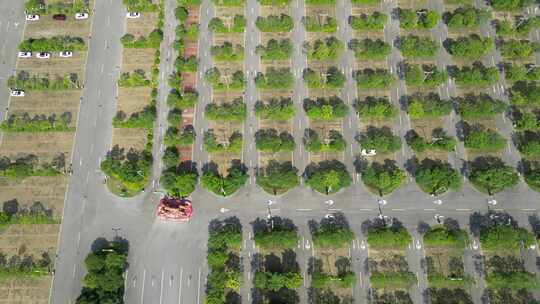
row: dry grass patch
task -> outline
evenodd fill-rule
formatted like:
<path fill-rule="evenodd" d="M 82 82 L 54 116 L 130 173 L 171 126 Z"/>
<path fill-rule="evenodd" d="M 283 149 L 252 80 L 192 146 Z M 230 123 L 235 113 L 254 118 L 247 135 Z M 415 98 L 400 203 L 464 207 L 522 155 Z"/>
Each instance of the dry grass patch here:
<path fill-rule="evenodd" d="M 40 201 L 47 210 L 52 210 L 54 218 L 60 218 L 62 214 L 67 178 L 64 176 L 58 176 L 54 177 L 30 177 L 20 180 L 13 180 L 5 178 L 0 178 L 0 202 L 4 202 L 17 199 L 21 207 L 28 208 L 35 202 Z"/>
<path fill-rule="evenodd" d="M 10 279 L 12 280 L 5 281 L 0 284 L 0 303 L 35 304 L 45 304 L 49 303 L 49 291 L 51 284 L 52 276 L 43 276 L 45 277 L 32 278 Z"/>
<path fill-rule="evenodd" d="M 65 153 L 66 159 L 70 159 L 74 135 L 72 132 L 57 132 L 31 133 L 20 132 L 18 133 L 4 133 L 3 140 L 0 149 L 0 155 L 16 155 L 22 151 L 26 154 L 33 154 L 41 158 L 44 157 L 53 157 L 61 153 Z"/>
<path fill-rule="evenodd" d="M 73 121 L 76 125 L 76 116 L 79 107 L 81 92 L 77 90 L 61 91 L 31 91 L 26 92 L 25 96 L 12 101 L 10 105 L 10 114 L 18 114 L 29 113 L 30 115 L 37 114 L 47 114 L 70 112 L 73 114 Z"/>
<path fill-rule="evenodd" d="M 151 72 L 154 60 L 155 49 L 140 49 L 124 48 L 123 51 L 122 67 L 121 72 L 131 72 L 139 69 L 144 70 L 148 79 L 151 77 Z"/>
<path fill-rule="evenodd" d="M 260 8 L 259 16 L 264 17 L 266 17 L 270 15 L 278 15 L 285 14 L 291 16 L 292 14 L 292 10 L 290 6 L 291 5 L 281 6 L 265 6 L 261 5 Z"/>
<path fill-rule="evenodd" d="M 285 162 L 294 160 L 293 159 L 293 152 L 279 152 L 275 153 L 267 152 L 259 152 L 258 165 L 261 167 L 266 167 L 269 163 L 271 161 Z"/>
<path fill-rule="evenodd" d="M 125 149 L 126 152 L 132 149 L 139 151 L 144 150 L 147 142 L 147 129 L 125 128 L 113 128 L 113 142 L 112 146 L 118 145 L 121 148 Z"/>
<path fill-rule="evenodd" d="M 385 34 L 384 36 L 384 31 L 353 31 L 352 36 L 353 40 L 355 38 L 361 40 L 366 39 L 370 39 L 374 40 L 379 39 L 384 40 Z"/>
<path fill-rule="evenodd" d="M 36 57 L 28 58 L 23 58 L 18 61 L 17 70 L 19 71 L 23 70 L 31 73 L 56 73 L 62 75 L 69 73 L 77 73 L 81 79 L 84 77 L 84 68 L 87 52 L 85 51 L 75 51 L 72 58 L 63 58 L 59 56 L 59 53 L 53 53 L 50 59 L 40 59 Z"/>
<path fill-rule="evenodd" d="M 27 22 L 24 35 L 24 39 L 35 38 L 61 36 L 66 36 L 79 37 L 84 39 L 87 46 L 88 44 L 88 37 L 90 34 L 90 19 L 82 20 L 74 20 L 72 16 L 68 16 L 67 21 L 57 21 L 52 19 L 52 15 L 48 16 L 40 16 L 40 20 L 36 22 Z"/>
<path fill-rule="evenodd" d="M 243 92 L 241 91 L 233 91 L 229 90 L 217 91 L 213 90 L 212 98 L 212 102 L 219 104 L 228 103 L 238 98 L 243 99 Z"/>
<path fill-rule="evenodd" d="M 403 9 L 423 9 L 427 7 L 429 7 L 428 2 L 427 0 L 398 0 L 398 6 Z"/>
<path fill-rule="evenodd" d="M 159 14 L 156 12 L 145 12 L 141 13 L 141 17 L 136 19 L 126 19 L 126 33 L 134 35 L 136 37 L 144 36 L 145 37 L 149 35 L 154 29 L 156 29 L 158 17 Z"/>
<path fill-rule="evenodd" d="M 141 111 L 150 103 L 151 99 L 150 94 L 152 89 L 149 87 L 142 87 L 124 88 L 120 87 L 119 90 L 117 107 L 117 111 L 121 111 L 129 115 L 130 114 Z"/>
<path fill-rule="evenodd" d="M 31 254 L 35 257 L 40 257 L 43 251 L 47 251 L 54 252 L 57 242 L 60 224 L 40 224 L 36 225 L 9 225 L 0 235 L 0 251 L 10 256 L 16 254 Z"/>
<path fill-rule="evenodd" d="M 214 13 L 215 17 L 221 18 L 229 16 L 241 15 L 245 15 L 245 11 L 244 7 L 228 7 L 218 6 L 214 5 Z"/>

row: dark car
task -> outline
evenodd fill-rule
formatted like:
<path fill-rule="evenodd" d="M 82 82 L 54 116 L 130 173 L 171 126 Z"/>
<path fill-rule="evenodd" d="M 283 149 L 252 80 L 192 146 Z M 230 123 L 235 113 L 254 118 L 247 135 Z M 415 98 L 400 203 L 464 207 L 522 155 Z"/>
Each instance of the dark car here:
<path fill-rule="evenodd" d="M 55 14 L 54 16 L 53 14 L 53 19 L 56 20 L 61 21 L 65 21 L 66 19 L 66 15 L 62 14 Z"/>

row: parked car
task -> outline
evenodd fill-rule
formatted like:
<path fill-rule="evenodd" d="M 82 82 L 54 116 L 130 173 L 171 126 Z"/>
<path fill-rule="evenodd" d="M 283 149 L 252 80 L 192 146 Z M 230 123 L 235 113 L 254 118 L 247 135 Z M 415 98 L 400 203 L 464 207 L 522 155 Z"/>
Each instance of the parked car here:
<path fill-rule="evenodd" d="M 37 21 L 41 18 L 40 17 L 39 15 L 31 14 L 30 15 L 26 15 L 26 20 L 29 21 Z"/>
<path fill-rule="evenodd" d="M 64 51 L 60 52 L 59 56 L 63 58 L 69 58 L 73 56 L 73 52 L 69 51 Z"/>
<path fill-rule="evenodd" d="M 41 52 L 37 53 L 36 57 L 42 59 L 49 59 L 51 56 L 51 54 L 47 52 Z"/>
<path fill-rule="evenodd" d="M 361 155 L 364 156 L 375 156 L 376 154 L 376 150 L 372 149 L 368 150 L 364 149 L 361 150 Z"/>
<path fill-rule="evenodd" d="M 88 13 L 76 13 L 75 15 L 75 19 L 78 20 L 88 19 L 89 15 Z"/>
<path fill-rule="evenodd" d="M 32 53 L 30 52 L 22 51 L 18 53 L 18 57 L 21 58 L 30 58 L 32 57 Z"/>
<path fill-rule="evenodd" d="M 140 18 L 141 14 L 137 12 L 128 12 L 126 15 L 127 18 L 129 19 L 133 19 Z"/>
<path fill-rule="evenodd" d="M 25 96 L 25 92 L 23 90 L 11 89 L 10 94 L 10 96 L 15 97 L 23 97 Z"/>
<path fill-rule="evenodd" d="M 67 18 L 65 14 L 55 14 L 54 16 L 53 14 L 53 19 L 59 21 L 65 21 Z"/>

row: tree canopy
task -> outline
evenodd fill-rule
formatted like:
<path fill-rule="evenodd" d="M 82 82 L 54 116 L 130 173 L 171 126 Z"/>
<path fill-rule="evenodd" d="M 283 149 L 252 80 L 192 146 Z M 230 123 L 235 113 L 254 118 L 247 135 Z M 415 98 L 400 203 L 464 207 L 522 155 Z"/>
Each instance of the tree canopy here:
<path fill-rule="evenodd" d="M 383 30 L 386 23 L 387 23 L 388 17 L 387 15 L 379 12 L 375 12 L 370 15 L 363 14 L 356 16 L 349 16 L 349 23 L 354 30 L 361 31 L 368 31 Z"/>
<path fill-rule="evenodd" d="M 533 3 L 535 1 L 529 0 L 492 0 L 491 2 L 491 6 L 492 6 L 494 10 L 501 11 L 513 11 L 525 8 L 527 6 Z"/>
<path fill-rule="evenodd" d="M 337 31 L 337 22 L 336 18 L 328 16 L 324 17 L 319 16 L 318 18 L 310 16 L 306 16 L 302 18 L 302 22 L 305 27 L 307 32 L 314 32 L 333 33 Z"/>
<path fill-rule="evenodd" d="M 320 97 L 314 100 L 308 99 L 304 100 L 303 106 L 306 113 L 309 118 L 315 120 L 333 120 L 345 117 L 348 112 L 348 108 L 346 104 L 337 96 L 326 98 Z"/>
<path fill-rule="evenodd" d="M 400 23 L 400 27 L 406 30 L 423 29 L 428 30 L 434 28 L 438 23 L 441 17 L 437 11 L 422 9 L 417 10 L 405 9 L 398 8 L 398 18 Z"/>
<path fill-rule="evenodd" d="M 255 78 L 255 84 L 258 89 L 265 89 L 269 90 L 274 89 L 289 89 L 293 86 L 294 82 L 294 76 L 291 72 L 289 68 L 272 68 L 268 68 L 265 74 L 259 72 Z"/>
<path fill-rule="evenodd" d="M 510 100 L 514 105 L 519 106 L 536 106 L 540 105 L 540 85 L 535 82 L 525 82 L 521 81 L 514 84 L 511 89 L 510 94 Z"/>
<path fill-rule="evenodd" d="M 232 20 L 232 24 L 226 25 L 222 18 L 214 17 L 209 21 L 208 26 L 209 30 L 215 33 L 244 33 L 246 25 L 246 18 L 242 15 L 235 15 Z"/>
<path fill-rule="evenodd" d="M 256 148 L 261 151 L 274 153 L 279 152 L 291 152 L 294 150 L 295 146 L 294 138 L 288 132 L 284 131 L 278 134 L 278 131 L 275 129 L 259 129 L 255 135 Z"/>
<path fill-rule="evenodd" d="M 169 196 L 178 197 L 187 197 L 194 191 L 198 181 L 198 173 L 196 169 L 190 168 L 184 165 L 180 165 L 177 167 L 172 167 L 166 170 L 163 174 L 162 179 L 163 187 L 167 192 Z"/>
<path fill-rule="evenodd" d="M 407 143 L 411 148 L 415 152 L 421 153 L 427 150 L 431 150 L 451 152 L 454 151 L 457 143 L 456 139 L 453 137 L 448 135 L 445 130 L 441 128 L 437 128 L 432 131 L 431 137 L 429 141 L 424 138 L 418 134 L 415 130 L 411 130 L 407 133 L 406 138 Z"/>
<path fill-rule="evenodd" d="M 425 119 L 436 118 L 444 116 L 449 114 L 452 110 L 452 104 L 450 100 L 441 100 L 439 95 L 435 93 L 431 93 L 426 95 L 418 94 L 409 97 L 408 101 L 407 110 L 409 116 L 413 119 Z"/>
<path fill-rule="evenodd" d="M 480 9 L 470 6 L 463 6 L 465 7 L 460 7 L 451 12 L 446 13 L 443 17 L 445 22 L 451 30 L 458 30 L 476 28 L 483 24 L 487 22 L 491 19 L 491 15 L 490 11 L 484 9 Z"/>
<path fill-rule="evenodd" d="M 386 89 L 390 87 L 395 81 L 395 77 L 387 70 L 383 69 L 372 69 L 368 68 L 366 69 L 357 71 L 354 73 L 354 77 L 357 82 L 358 88 L 369 89 Z"/>
<path fill-rule="evenodd" d="M 313 60 L 326 60 L 337 59 L 344 50 L 344 46 L 343 42 L 332 36 L 324 39 L 318 39 L 312 42 L 305 42 L 303 47 L 304 51 L 307 55 L 307 58 Z"/>
<path fill-rule="evenodd" d="M 257 184 L 267 193 L 275 195 L 283 193 L 299 185 L 299 181 L 298 170 L 294 167 L 293 167 L 291 162 L 279 162 L 271 159 L 266 167 L 257 171 Z"/>
<path fill-rule="evenodd" d="M 540 133 L 536 132 L 528 131 L 518 133 L 517 146 L 518 150 L 524 155 L 530 157 L 535 157 L 540 156 Z"/>
<path fill-rule="evenodd" d="M 466 148 L 486 152 L 493 152 L 503 150 L 506 146 L 506 139 L 496 132 L 495 130 L 489 129 L 479 124 L 471 125 L 465 124 L 464 131 L 464 144 Z"/>
<path fill-rule="evenodd" d="M 468 59 L 470 60 L 479 59 L 480 57 L 489 53 L 493 50 L 494 46 L 494 42 L 493 38 L 482 38 L 476 34 L 472 34 L 467 37 L 460 37 L 456 39 L 449 39 L 446 41 L 447 51 L 453 56 Z"/>
<path fill-rule="evenodd" d="M 360 145 L 362 149 L 368 150 L 373 149 L 379 154 L 393 153 L 401 148 L 401 141 L 399 136 L 395 136 L 390 128 L 386 127 L 378 128 L 373 126 L 369 126 L 365 132 L 361 133 L 358 140 Z"/>
<path fill-rule="evenodd" d="M 339 131 L 333 130 L 329 130 L 328 135 L 328 140 L 324 141 L 320 137 L 318 133 L 310 129 L 306 129 L 305 132 L 303 141 L 307 151 L 312 152 L 340 152 L 345 150 L 346 146 L 346 142 L 342 135 Z"/>
<path fill-rule="evenodd" d="M 240 164 L 233 163 L 231 167 L 227 170 L 228 175 L 224 176 L 218 173 L 217 168 L 207 169 L 203 174 L 201 178 L 201 182 L 203 187 L 216 194 L 222 196 L 228 196 L 234 193 L 241 187 L 244 185 L 248 178 L 247 169 Z"/>
<path fill-rule="evenodd" d="M 348 187 L 351 183 L 351 177 L 344 164 L 336 160 L 332 161 L 324 161 L 306 168 L 307 176 L 306 184 L 316 191 L 325 194 L 337 193 L 340 189 Z"/>
<path fill-rule="evenodd" d="M 451 73 L 454 78 L 457 85 L 463 87 L 484 87 L 492 85 L 499 80 L 499 75 L 498 71 L 496 67 L 487 67 L 479 62 L 475 62 L 472 66 L 465 66 L 461 68 L 455 68 Z"/>
<path fill-rule="evenodd" d="M 204 133 L 203 143 L 206 150 L 210 153 L 218 153 L 225 152 L 236 153 L 240 153 L 242 149 L 243 143 L 243 137 L 240 132 L 236 131 L 231 134 L 228 139 L 228 144 L 226 144 L 219 142 L 213 131 L 209 130 Z"/>
<path fill-rule="evenodd" d="M 478 189 L 491 195 L 501 191 L 507 188 L 515 186 L 518 182 L 519 178 L 517 174 L 513 169 L 498 158 L 492 157 L 488 157 L 484 158 L 478 158 L 471 163 L 469 178 L 473 185 Z"/>
<path fill-rule="evenodd" d="M 389 161 L 385 161 L 385 164 L 374 162 L 366 166 L 361 171 L 361 177 L 364 184 L 369 188 L 375 191 L 381 196 L 392 192 L 401 186 L 405 182 L 406 178 L 405 172 L 396 166 L 395 162 Z"/>
<path fill-rule="evenodd" d="M 275 120 L 280 121 L 285 121 L 289 120 L 294 117 L 295 112 L 295 108 L 293 102 L 291 98 L 272 98 L 265 102 L 261 101 L 256 102 L 255 107 L 255 115 L 261 119 Z"/>
<path fill-rule="evenodd" d="M 432 57 L 436 55 L 439 49 L 439 45 L 434 41 L 427 37 L 423 37 L 408 35 L 408 36 L 400 38 L 398 46 L 403 56 L 409 58 L 428 58 Z"/>
<path fill-rule="evenodd" d="M 534 56 L 535 52 L 540 51 L 540 46 L 538 43 L 527 40 L 522 40 L 511 39 L 500 41 L 498 47 L 501 53 L 501 56 L 507 59 L 514 60 L 521 59 L 525 59 Z"/>
<path fill-rule="evenodd" d="M 354 39 L 349 42 L 349 48 L 354 52 L 357 59 L 362 60 L 382 60 L 386 58 L 391 52 L 391 46 L 387 43 L 380 39 L 373 40 L 368 38 L 361 40 Z"/>
<path fill-rule="evenodd" d="M 333 219 L 324 219 L 319 222 L 321 223 L 315 223 L 312 232 L 312 238 L 315 246 L 325 248 L 342 248 L 346 246 L 355 238 L 354 234 L 350 228 L 346 219 L 342 214 L 335 214 Z"/>
<path fill-rule="evenodd" d="M 534 65 L 514 64 L 509 63 L 505 63 L 504 66 L 505 77 L 508 82 L 514 83 L 520 81 L 540 81 L 540 68 Z"/>
<path fill-rule="evenodd" d="M 270 15 L 266 17 L 258 17 L 255 23 L 258 29 L 262 32 L 289 32 L 293 30 L 294 24 L 292 17 L 284 14 L 278 15 Z"/>
<path fill-rule="evenodd" d="M 398 112 L 397 108 L 385 97 L 380 97 L 368 96 L 364 100 L 356 102 L 356 109 L 360 118 L 366 119 L 387 120 L 394 118 Z"/>
<path fill-rule="evenodd" d="M 209 120 L 218 121 L 226 121 L 241 122 L 245 120 L 247 113 L 246 104 L 240 99 L 236 99 L 229 103 L 223 103 L 219 104 L 215 103 L 210 103 L 206 105 L 205 111 L 205 115 Z"/>
<path fill-rule="evenodd" d="M 414 86 L 431 88 L 444 84 L 448 79 L 448 73 L 444 70 L 439 70 L 436 66 L 432 65 L 425 65 L 405 64 L 405 81 L 407 86 Z"/>
<path fill-rule="evenodd" d="M 215 45 L 211 47 L 210 52 L 213 57 L 214 61 L 238 61 L 243 60 L 244 56 L 244 47 L 239 44 L 233 46 L 232 43 L 226 41 L 221 45 Z"/>
<path fill-rule="evenodd" d="M 308 88 L 313 89 L 340 89 L 345 85 L 346 79 L 345 75 L 336 67 L 332 66 L 325 72 L 319 73 L 307 67 L 303 72 L 303 78 L 306 83 Z"/>
<path fill-rule="evenodd" d="M 261 45 L 257 46 L 256 51 L 260 55 L 262 60 L 285 60 L 290 58 L 293 50 L 293 46 L 290 39 L 284 39 L 278 40 L 274 39 L 270 39 L 265 46 Z"/>
<path fill-rule="evenodd" d="M 433 160 L 426 158 L 419 165 L 415 172 L 415 179 L 420 188 L 427 193 L 435 195 L 439 195 L 449 190 L 456 190 L 460 188 L 462 179 L 457 170 L 453 169 L 450 164 L 439 160 Z"/>
<path fill-rule="evenodd" d="M 505 102 L 501 100 L 494 99 L 490 96 L 486 94 L 475 95 L 473 94 L 469 94 L 464 97 L 458 97 L 456 100 L 459 115 L 465 120 L 486 119 L 492 118 L 496 115 L 505 112 L 507 106 Z"/>

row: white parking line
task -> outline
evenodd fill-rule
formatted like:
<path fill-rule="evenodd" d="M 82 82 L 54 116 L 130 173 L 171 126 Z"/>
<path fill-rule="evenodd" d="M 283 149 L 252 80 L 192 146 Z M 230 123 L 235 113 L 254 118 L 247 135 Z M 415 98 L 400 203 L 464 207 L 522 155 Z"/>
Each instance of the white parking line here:
<path fill-rule="evenodd" d="M 181 304 L 182 290 L 182 286 L 183 272 L 183 268 L 181 268 L 179 284 L 178 302 L 178 304 Z"/>

